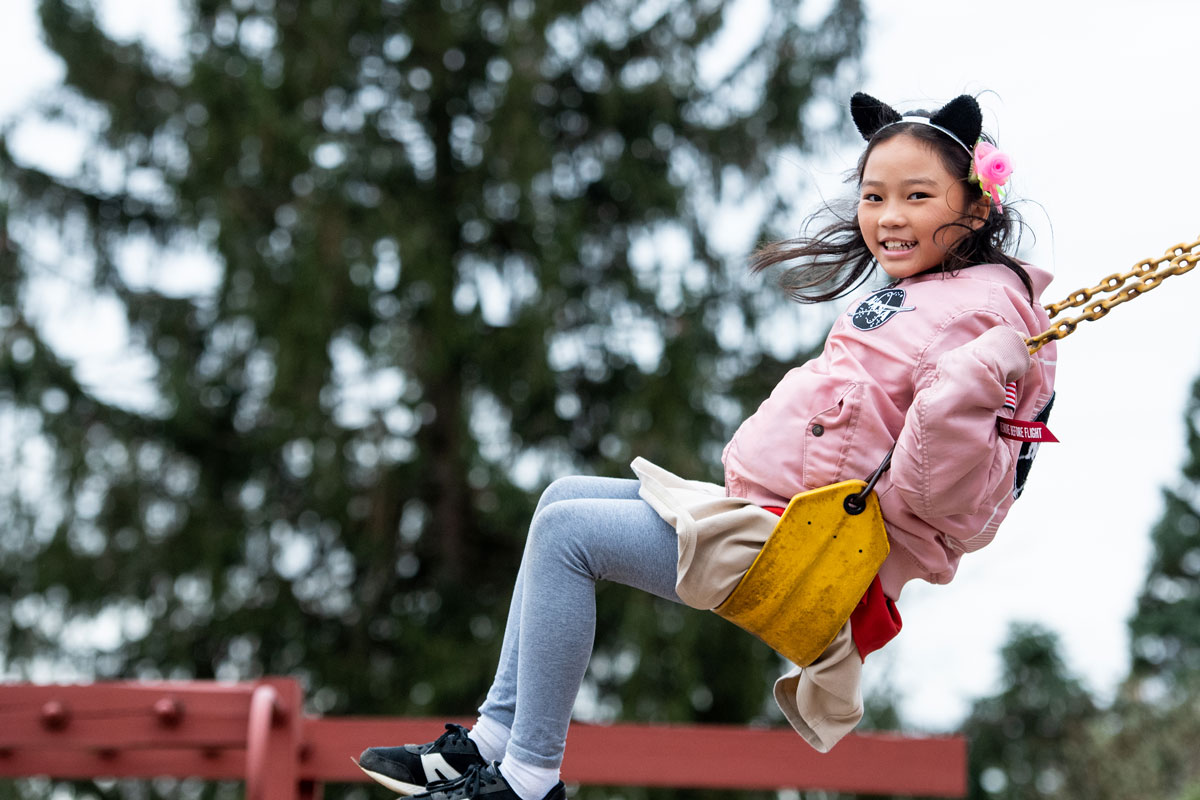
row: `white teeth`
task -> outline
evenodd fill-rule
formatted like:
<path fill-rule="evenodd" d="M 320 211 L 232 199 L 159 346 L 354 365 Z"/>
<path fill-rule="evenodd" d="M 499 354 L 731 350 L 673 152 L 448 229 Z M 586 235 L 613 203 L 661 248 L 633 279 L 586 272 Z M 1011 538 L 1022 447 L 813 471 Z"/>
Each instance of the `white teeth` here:
<path fill-rule="evenodd" d="M 889 240 L 882 243 L 885 250 L 902 250 L 909 249 L 915 245 L 915 242 L 902 242 L 893 240 Z"/>

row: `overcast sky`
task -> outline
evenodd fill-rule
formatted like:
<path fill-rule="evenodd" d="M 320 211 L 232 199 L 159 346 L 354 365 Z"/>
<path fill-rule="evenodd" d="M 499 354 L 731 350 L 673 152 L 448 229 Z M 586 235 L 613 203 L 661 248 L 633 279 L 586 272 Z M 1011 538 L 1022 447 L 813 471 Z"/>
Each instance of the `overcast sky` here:
<path fill-rule="evenodd" d="M 984 5 L 953 0 L 873 1 L 861 89 L 902 109 L 935 106 L 962 92 L 980 95 L 987 128 L 1016 162 L 1010 198 L 1029 201 L 1021 209 L 1037 240 L 1025 254 L 1057 275 L 1043 301 L 1057 300 L 1175 244 L 1200 238 L 1200 166 L 1195 143 L 1200 135 L 1199 75 L 1192 38 L 1200 28 L 1200 4 L 1189 0 L 1145 0 L 1135 3 L 1019 0 Z M 866 663 L 869 682 L 890 684 L 904 695 L 903 712 L 912 724 L 940 731 L 955 728 L 972 699 L 996 690 L 999 649 L 1013 620 L 1036 621 L 1061 635 L 1070 669 L 1106 700 L 1128 667 L 1126 624 L 1145 573 L 1151 527 L 1162 511 L 1161 488 L 1176 482 L 1184 452 L 1182 412 L 1191 383 L 1200 371 L 1200 339 L 1191 323 L 1200 294 L 1200 275 L 1186 275 L 1082 328 L 1060 346 L 1058 398 L 1050 426 L 1062 443 L 1042 447 L 1027 490 L 991 546 L 965 559 L 955 582 L 946 588 L 911 584 L 899 602 L 906 626 L 900 637 Z M 61 69 L 37 44 L 31 0 L 4 0 L 0 32 L 0 120 L 59 78 Z M 168 51 L 179 39 L 159 0 L 105 0 L 103 20 L 122 36 L 140 33 Z M 827 196 L 844 191 L 840 174 L 858 155 L 852 142 L 807 172 Z M 737 12 L 752 20 L 757 0 L 739 0 Z"/>

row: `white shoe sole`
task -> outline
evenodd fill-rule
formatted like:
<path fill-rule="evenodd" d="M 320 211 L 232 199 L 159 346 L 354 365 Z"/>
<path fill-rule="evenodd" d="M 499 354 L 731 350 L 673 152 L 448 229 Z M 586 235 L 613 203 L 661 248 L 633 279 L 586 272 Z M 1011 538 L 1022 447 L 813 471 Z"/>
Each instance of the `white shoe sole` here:
<path fill-rule="evenodd" d="M 403 796 L 408 796 L 423 793 L 427 787 L 403 782 L 363 767 L 357 760 L 352 757 L 352 761 L 367 775 L 373 780 L 382 785 Z"/>

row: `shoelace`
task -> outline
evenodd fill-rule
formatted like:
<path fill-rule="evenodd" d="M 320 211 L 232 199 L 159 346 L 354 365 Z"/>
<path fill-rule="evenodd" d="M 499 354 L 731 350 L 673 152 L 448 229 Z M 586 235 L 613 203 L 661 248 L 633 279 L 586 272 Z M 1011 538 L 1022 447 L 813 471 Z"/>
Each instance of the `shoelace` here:
<path fill-rule="evenodd" d="M 457 778 L 445 781 L 434 782 L 427 785 L 424 794 L 460 792 L 463 798 L 473 798 L 478 796 L 481 787 L 492 784 L 500 780 L 497 765 L 489 764 L 475 764 L 467 768 L 466 772 Z"/>
<path fill-rule="evenodd" d="M 466 773 L 462 774 L 457 777 L 440 780 L 432 781 L 426 784 L 425 791 L 421 794 L 429 794 L 435 791 L 443 791 L 451 787 L 452 785 L 464 782 L 467 776 L 474 770 L 478 769 L 478 765 L 473 765 L 468 768 Z"/>
<path fill-rule="evenodd" d="M 445 726 L 445 732 L 429 745 L 426 752 L 432 751 L 440 746 L 448 743 L 453 744 L 459 743 L 469 738 L 467 729 L 460 725 L 453 723 L 447 723 Z"/>

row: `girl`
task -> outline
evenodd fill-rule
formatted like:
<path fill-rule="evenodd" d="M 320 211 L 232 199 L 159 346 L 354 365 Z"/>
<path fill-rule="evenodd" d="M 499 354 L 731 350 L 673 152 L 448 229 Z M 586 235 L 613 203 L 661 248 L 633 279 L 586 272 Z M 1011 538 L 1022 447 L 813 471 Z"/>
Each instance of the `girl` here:
<path fill-rule="evenodd" d="M 832 299 L 859 287 L 877 265 L 893 282 L 854 301 L 833 326 L 820 356 L 789 372 L 759 409 L 742 424 L 724 451 L 725 487 L 682 480 L 638 458 L 633 465 L 638 481 L 575 476 L 555 481 L 543 494 L 532 519 L 522 565 L 518 574 L 496 677 L 471 731 L 454 725 L 429 745 L 366 749 L 359 763 L 372 777 L 403 794 L 426 792 L 429 800 L 561 800 L 565 793 L 558 775 L 571 711 L 590 656 L 595 624 L 594 585 L 601 578 L 697 607 L 714 608 L 728 596 L 770 533 L 777 517 L 767 508 L 782 507 L 798 492 L 870 474 L 891 451 L 891 469 L 875 485 L 891 548 L 870 591 L 823 655 L 803 670 L 795 668 L 776 683 L 775 698 L 791 723 L 817 750 L 826 751 L 861 719 L 860 660 L 900 630 L 894 602 L 909 579 L 948 583 L 962 555 L 988 544 L 1022 487 L 1037 445 L 1004 437 L 1044 422 L 1052 400 L 1054 345 L 1030 357 L 1023 339 L 1050 327 L 1037 299 L 1051 276 L 1005 253 L 1018 219 L 1001 205 L 1009 163 L 982 135 L 977 101 L 964 94 L 933 113 L 917 111 L 905 116 L 861 92 L 851 99 L 851 114 L 867 145 L 855 170 L 859 189 L 856 214 L 811 236 L 770 245 L 755 256 L 754 269 L 786 264 L 782 285 L 800 303 Z"/>

